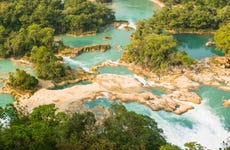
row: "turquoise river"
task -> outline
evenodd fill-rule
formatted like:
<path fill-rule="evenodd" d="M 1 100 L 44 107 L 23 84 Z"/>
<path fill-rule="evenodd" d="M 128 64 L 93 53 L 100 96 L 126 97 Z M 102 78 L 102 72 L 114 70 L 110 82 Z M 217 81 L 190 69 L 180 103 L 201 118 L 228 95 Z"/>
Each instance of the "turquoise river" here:
<path fill-rule="evenodd" d="M 228 129 L 230 126 L 230 108 L 223 108 L 222 103 L 223 99 L 230 99 L 230 92 L 226 92 L 210 86 L 202 86 L 199 90 L 195 91 L 202 97 L 202 103 L 199 105 L 194 105 L 195 109 L 188 112 L 182 115 L 177 115 L 161 111 L 153 111 L 149 108 L 143 105 L 136 103 L 123 103 L 128 110 L 147 115 L 155 119 L 159 126 L 164 130 L 164 134 L 168 141 L 181 147 L 187 142 L 196 141 L 210 149 L 218 149 L 226 138 L 230 136 Z M 65 57 L 64 58 L 65 63 L 71 66 L 72 68 L 81 67 L 87 71 L 92 66 L 108 60 L 115 61 L 119 59 L 122 53 L 122 48 L 130 42 L 129 37 L 133 31 L 124 31 L 121 25 L 118 29 L 111 27 L 109 27 L 95 36 L 74 37 L 66 36 L 61 37 L 65 45 L 73 47 L 95 44 L 107 43 L 111 44 L 112 48 L 104 53 L 100 52 L 85 53 L 72 59 Z M 129 26 L 135 27 L 135 22 L 142 19 L 151 17 L 158 8 L 149 0 L 113 0 L 113 4 L 110 6 L 114 9 L 117 20 L 129 20 Z M 175 35 L 175 38 L 179 41 L 180 45 L 179 49 L 182 51 L 186 51 L 190 56 L 196 59 L 200 59 L 214 55 L 222 55 L 221 53 L 215 50 L 215 47 L 205 47 L 205 42 L 212 38 L 210 35 L 198 35 L 184 34 L 182 35 Z M 138 77 L 142 82 L 146 82 L 144 79 L 139 77 L 125 67 L 106 67 L 99 69 L 99 73 L 106 73 L 126 75 L 133 77 Z M 8 73 L 9 72 L 14 70 L 19 66 L 15 66 L 10 60 L 0 60 L 0 78 L 6 78 Z M 111 103 L 106 97 L 102 98 L 99 98 L 95 100 L 90 100 L 85 103 L 85 107 L 92 108 L 99 105 L 109 107 Z M 14 99 L 9 95 L 0 94 L 0 106 L 5 106 L 7 103 L 11 103 Z M 154 93 L 158 95 L 165 94 L 161 89 L 149 89 Z M 112 37 L 112 40 L 102 40 L 106 36 Z M 62 88 L 69 88 L 71 85 Z"/>

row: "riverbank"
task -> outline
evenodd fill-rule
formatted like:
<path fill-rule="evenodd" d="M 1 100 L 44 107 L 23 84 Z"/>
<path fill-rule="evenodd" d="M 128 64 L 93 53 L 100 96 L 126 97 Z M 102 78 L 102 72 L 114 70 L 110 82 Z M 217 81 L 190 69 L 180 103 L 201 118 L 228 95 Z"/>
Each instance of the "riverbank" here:
<path fill-rule="evenodd" d="M 151 70 L 143 69 L 142 67 L 135 64 L 131 64 L 123 62 L 120 62 L 120 64 L 126 66 L 132 71 L 140 75 L 144 76 L 148 76 L 150 81 L 160 82 L 164 82 L 164 81 L 172 83 L 172 81 L 173 81 L 179 77 L 184 76 L 191 80 L 192 81 L 199 83 L 201 83 L 208 86 L 216 86 L 221 89 L 228 91 L 230 91 L 230 70 L 227 66 L 229 65 L 230 56 L 228 55 L 226 56 L 214 56 L 210 58 L 207 58 L 197 61 L 197 63 L 189 67 L 175 67 L 170 70 L 169 70 L 167 75 L 160 75 L 150 71 Z M 187 81 L 186 80 L 185 84 L 189 82 Z"/>

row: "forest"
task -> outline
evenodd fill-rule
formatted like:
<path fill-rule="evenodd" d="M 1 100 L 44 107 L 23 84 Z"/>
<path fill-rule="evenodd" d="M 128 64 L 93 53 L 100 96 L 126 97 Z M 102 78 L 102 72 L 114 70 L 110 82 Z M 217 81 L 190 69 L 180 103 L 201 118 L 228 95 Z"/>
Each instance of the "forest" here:
<path fill-rule="evenodd" d="M 41 150 L 39 149 L 52 150 L 57 149 L 64 150 L 62 149 L 93 150 L 103 150 L 107 149 L 112 150 L 125 150 L 129 149 L 136 150 L 144 149 L 149 150 L 165 150 L 169 148 L 172 150 L 179 150 L 179 148 L 168 143 L 165 138 L 161 135 L 163 131 L 159 128 L 154 120 L 147 116 L 142 115 L 127 111 L 124 106 L 117 104 L 113 104 L 110 109 L 111 115 L 99 123 L 92 112 L 76 113 L 69 113 L 58 112 L 53 103 L 49 105 L 45 105 L 35 108 L 32 113 L 28 114 L 24 112 L 17 111 L 14 107 L 10 105 L 5 108 L 0 108 L 0 119 L 10 115 L 11 119 L 7 127 L 1 124 L 0 129 L 0 149 L 4 150 L 16 149 L 20 150 L 31 149 Z"/>
<path fill-rule="evenodd" d="M 0 14 L 0 56 L 4 57 L 11 56 L 15 57 L 24 55 L 29 53 L 33 46 L 45 46 L 51 49 L 54 44 L 53 41 L 53 36 L 57 34 L 63 34 L 67 33 L 78 34 L 89 31 L 98 31 L 102 27 L 106 25 L 111 24 L 115 20 L 114 13 L 111 9 L 99 4 L 94 4 L 86 0 L 65 0 L 64 4 L 61 0 L 53 0 L 49 1 L 43 0 L 17 0 L 9 2 L 4 0 L 0 2 L 1 11 Z"/>
<path fill-rule="evenodd" d="M 20 58 L 25 56 L 34 63 L 37 76 L 43 79 L 50 79 L 59 81 L 69 73 L 71 72 L 69 67 L 65 66 L 54 54 L 65 47 L 61 41 L 54 41 L 54 35 L 65 34 L 67 33 L 77 35 L 90 31 L 98 32 L 103 27 L 112 23 L 115 19 L 114 12 L 110 9 L 100 4 L 95 4 L 86 0 L 64 0 L 66 1 L 58 0 L 11 0 L 13 1 L 5 0 L 0 0 L 0 7 L 1 8 L 0 15 L 0 57 L 9 57 Z"/>
<path fill-rule="evenodd" d="M 164 0 L 166 6 L 161 9 L 154 14 L 151 18 L 144 20 L 139 21 L 137 24 L 138 28 L 131 36 L 131 43 L 127 45 L 123 54 L 122 60 L 129 63 L 133 62 L 136 64 L 140 65 L 145 69 L 155 72 L 166 72 L 172 68 L 179 66 L 190 66 L 196 62 L 191 58 L 184 52 L 178 52 L 178 43 L 173 37 L 171 33 L 211 33 L 215 32 L 214 39 L 216 44 L 216 48 L 227 54 L 230 52 L 229 46 L 230 30 L 230 2 L 226 0 L 222 0 L 218 1 L 214 0 L 211 2 L 208 0 L 197 0 L 193 1 L 183 0 Z"/>

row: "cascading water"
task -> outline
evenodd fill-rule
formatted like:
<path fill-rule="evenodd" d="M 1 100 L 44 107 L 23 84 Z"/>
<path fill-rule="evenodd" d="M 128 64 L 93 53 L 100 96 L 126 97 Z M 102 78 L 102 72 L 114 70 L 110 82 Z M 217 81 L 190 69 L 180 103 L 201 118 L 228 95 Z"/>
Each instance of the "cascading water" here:
<path fill-rule="evenodd" d="M 164 130 L 164 134 L 169 142 L 170 142 L 183 148 L 183 144 L 187 142 L 195 141 L 207 147 L 207 148 L 215 150 L 221 147 L 223 142 L 229 135 L 228 131 L 224 128 L 224 124 L 218 116 L 212 112 L 210 107 L 207 106 L 205 102 L 203 104 L 197 105 L 195 109 L 188 112 L 180 116 L 173 114 L 161 111 L 155 112 L 152 111 L 147 107 L 137 103 L 124 104 L 128 110 L 138 112 L 136 113 L 144 114 L 150 116 L 157 121 L 158 125 Z M 205 99 L 202 101 L 206 101 Z"/>
<path fill-rule="evenodd" d="M 118 27 L 118 29 L 123 30 L 124 30 L 126 26 L 127 26 L 135 30 L 136 30 L 136 26 L 134 22 L 131 20 L 130 21 L 129 19 L 128 24 L 129 25 L 123 24 Z"/>
<path fill-rule="evenodd" d="M 65 57 L 64 55 L 63 59 L 65 63 L 66 64 L 72 66 L 73 68 L 78 67 L 82 68 L 84 71 L 89 72 L 89 67 L 86 67 L 86 64 L 83 64 L 82 62 L 75 60 L 74 60 L 69 57 Z"/>
<path fill-rule="evenodd" d="M 199 95 L 203 98 L 202 104 L 198 105 L 195 105 L 195 109 L 188 112 L 180 116 L 162 111 L 154 112 L 149 108 L 141 104 L 135 103 L 124 104 L 128 110 L 147 115 L 151 117 L 157 121 L 159 126 L 164 130 L 164 134 L 168 140 L 172 143 L 183 147 L 184 143 L 188 142 L 195 141 L 211 149 L 217 149 L 221 147 L 222 141 L 226 139 L 229 135 L 226 128 L 226 122 L 221 115 L 216 113 L 214 110 L 215 106 L 210 106 L 207 102 L 215 100 L 208 97 L 202 97 L 203 90 L 198 91 Z M 124 1 L 118 0 L 114 0 L 112 7 L 116 12 L 116 18 L 119 20 L 129 20 L 129 27 L 134 25 L 133 21 L 135 22 L 143 18 L 147 18 L 151 16 L 153 11 L 153 6 L 151 2 L 147 0 L 146 1 L 130 0 Z M 197 45 L 197 42 L 190 42 L 195 40 L 198 36 L 190 35 L 178 35 L 177 37 L 182 45 L 181 44 L 180 50 L 184 49 L 189 52 L 190 56 L 200 59 L 203 58 L 208 57 L 214 54 L 219 54 L 212 48 L 206 48 L 205 43 L 210 37 L 199 35 L 200 43 L 198 43 L 199 47 L 191 47 L 193 43 Z M 128 34 L 129 36 L 132 32 L 127 32 L 123 30 L 116 29 L 110 28 L 110 30 L 93 37 L 75 38 L 75 41 L 78 42 L 78 40 L 83 41 L 86 43 L 90 41 L 97 41 L 94 43 L 100 43 L 104 42 L 100 39 L 104 36 L 108 36 L 112 37 L 112 40 L 107 42 L 113 45 L 120 45 L 124 46 L 129 43 Z M 99 69 L 99 73 L 109 73 L 126 75 L 130 75 L 129 71 L 125 71 L 125 69 L 118 68 L 114 67 L 106 67 Z M 90 108 L 95 106 L 100 105 L 107 107 L 112 103 L 105 98 L 99 98 L 99 99 L 91 101 L 86 102 L 86 105 Z M 134 77 L 138 80 L 145 85 L 154 85 L 155 83 L 148 82 L 142 77 L 138 76 L 132 73 L 130 77 Z M 111 55 L 106 55 L 106 60 L 112 60 L 113 54 Z M 162 90 L 159 95 L 163 94 Z M 151 6 L 151 10 L 150 10 L 149 6 Z M 121 53 L 119 50 L 117 53 Z M 92 57 L 88 57 L 89 59 Z M 229 110 L 225 110 L 229 112 Z"/>

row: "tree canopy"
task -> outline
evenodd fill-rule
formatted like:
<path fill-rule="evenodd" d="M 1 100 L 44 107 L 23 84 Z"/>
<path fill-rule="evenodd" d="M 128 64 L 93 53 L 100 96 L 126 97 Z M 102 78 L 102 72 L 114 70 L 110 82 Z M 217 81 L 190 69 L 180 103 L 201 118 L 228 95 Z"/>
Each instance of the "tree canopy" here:
<path fill-rule="evenodd" d="M 155 33 L 151 34 L 144 33 L 142 32 L 141 36 L 137 35 L 137 34 L 133 36 L 132 43 L 126 46 L 125 50 L 127 50 L 123 53 L 122 60 L 123 60 L 127 62 L 133 62 L 140 65 L 145 69 L 149 69 L 154 72 L 165 72 L 172 67 L 176 66 L 185 65 L 189 65 L 191 64 L 195 61 L 189 57 L 186 53 L 182 52 L 178 52 L 177 43 L 172 36 L 168 35 L 156 34 Z M 139 33 L 139 30 L 135 31 Z"/>
<path fill-rule="evenodd" d="M 217 48 L 222 50 L 226 53 L 229 53 L 229 42 L 229 34 L 230 10 L 230 2 L 226 0 L 219 0 L 221 1 L 213 0 L 196 0 L 192 1 L 184 0 L 162 0 L 167 5 L 158 11 L 150 18 L 146 20 L 142 20 L 137 23 L 137 30 L 132 35 L 131 40 L 131 44 L 125 47 L 125 51 L 122 56 L 122 60 L 128 62 L 133 62 L 140 65 L 144 68 L 155 72 L 160 71 L 167 71 L 171 67 L 183 65 L 189 65 L 195 62 L 184 52 L 178 52 L 177 44 L 173 37 L 169 36 L 169 33 L 194 32 L 213 31 L 217 31 L 214 38 L 216 43 Z M 220 25 L 222 27 L 219 29 Z"/>
<path fill-rule="evenodd" d="M 228 54 L 229 52 L 230 54 L 230 22 L 226 25 L 224 25 L 218 29 L 215 33 L 214 37 L 215 43 L 217 48 L 222 50 L 224 52 Z"/>
<path fill-rule="evenodd" d="M 96 124 L 96 120 L 94 114 L 90 112 L 68 114 L 60 112 L 57 113 L 54 103 L 49 105 L 45 105 L 35 108 L 31 114 L 17 113 L 13 107 L 9 106 L 0 110 L 0 117 L 8 115 L 12 118 L 8 127 L 2 127 L 0 131 L 0 146 L 2 150 L 17 149 L 69 149 L 79 149 L 77 150 L 94 149 L 101 150 L 108 149 L 112 150 L 123 149 L 127 149 L 138 150 L 142 149 L 151 150 L 158 150 L 161 146 L 175 148 L 172 150 L 176 150 L 180 149 L 167 143 L 165 139 L 162 135 L 162 130 L 157 127 L 157 123 L 152 119 L 146 116 L 137 114 L 133 112 L 128 112 L 122 105 L 113 105 L 111 109 L 113 115 L 108 118 L 100 125 Z"/>
<path fill-rule="evenodd" d="M 165 28 L 165 29 L 177 31 L 181 32 L 186 31 L 192 31 L 207 30 L 207 31 L 211 30 L 215 30 L 219 28 L 221 24 L 225 23 L 229 21 L 230 21 L 230 2 L 226 0 L 195 0 L 191 1 L 185 0 L 161 0 L 166 3 L 166 7 L 162 9 L 153 16 L 157 19 L 154 20 L 159 20 L 156 22 Z"/>
<path fill-rule="evenodd" d="M 35 66 L 36 74 L 39 78 L 46 79 L 50 79 L 56 81 L 60 81 L 61 79 L 62 78 L 68 75 L 71 71 L 70 67 L 66 66 L 65 65 L 64 63 L 59 60 L 58 59 L 51 50 L 44 46 L 40 46 L 40 47 L 35 46 L 32 48 L 31 55 L 31 60 L 34 64 Z"/>
<path fill-rule="evenodd" d="M 15 88 L 22 90 L 34 90 L 38 85 L 38 80 L 34 77 L 24 71 L 25 70 L 16 69 L 16 71 L 15 75 L 12 73 L 9 74 L 9 85 Z"/>
<path fill-rule="evenodd" d="M 98 31 L 102 27 L 112 23 L 115 19 L 113 11 L 103 5 L 99 4 L 95 4 L 86 0 L 64 0 L 66 1 L 58 0 L 17 0 L 13 1 L 3 0 L 0 3 L 1 12 L 0 10 L 0 56 L 4 57 L 13 56 L 13 57 L 22 56 L 28 52 L 34 46 L 46 46 L 50 49 L 54 42 L 53 39 L 54 34 L 66 34 L 64 33 L 79 34 L 89 31 Z"/>
<path fill-rule="evenodd" d="M 32 56 L 31 59 L 35 65 L 36 74 L 39 78 L 56 80 L 57 81 L 66 76 L 71 69 L 63 64 L 53 54 L 63 48 L 63 43 L 61 42 L 54 41 L 54 35 L 59 34 L 64 34 L 68 33 L 77 35 L 88 31 L 99 31 L 100 28 L 112 23 L 115 18 L 113 11 L 105 6 L 100 4 L 93 3 L 87 0 L 21 0 L 1 0 L 0 3 L 0 57 L 15 57 Z"/>

